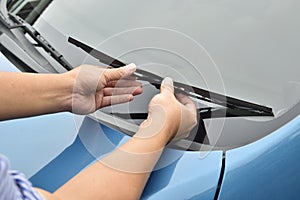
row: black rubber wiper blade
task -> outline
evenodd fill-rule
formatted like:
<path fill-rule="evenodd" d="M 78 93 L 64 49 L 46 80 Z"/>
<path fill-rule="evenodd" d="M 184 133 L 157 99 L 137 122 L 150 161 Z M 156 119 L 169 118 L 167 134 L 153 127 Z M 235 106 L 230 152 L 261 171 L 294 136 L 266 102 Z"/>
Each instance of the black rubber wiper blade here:
<path fill-rule="evenodd" d="M 256 113 L 260 115 L 270 116 L 274 116 L 272 109 L 272 108 L 260 105 L 246 101 L 227 96 L 213 92 L 195 87 L 192 86 L 190 87 L 192 91 L 187 92 L 189 96 L 202 100 L 229 108 L 234 109 L 247 110 Z M 185 84 L 180 83 L 176 82 L 177 87 L 185 87 Z"/>
<path fill-rule="evenodd" d="M 86 52 L 90 55 L 99 60 L 100 62 L 115 68 L 121 67 L 126 65 L 122 62 L 109 56 L 108 55 L 96 50 L 89 46 L 71 37 L 69 37 L 68 40 L 68 42 L 80 48 Z"/>
<path fill-rule="evenodd" d="M 176 92 L 180 92 L 191 97 L 204 101 L 219 105 L 226 107 L 226 111 L 225 112 L 219 110 L 218 113 L 223 113 L 223 117 L 230 117 L 253 116 L 274 116 L 272 108 L 245 101 L 220 94 L 192 86 L 177 82 L 174 82 L 174 88 Z M 115 68 L 121 67 L 126 65 L 125 63 L 106 54 L 98 50 L 91 47 L 86 44 L 71 37 L 69 37 L 68 42 L 80 48 L 90 55 L 97 59 L 102 63 Z M 134 74 L 139 80 L 147 81 L 153 85 L 158 89 L 160 88 L 160 85 L 163 78 L 157 75 L 147 71 L 139 69 L 138 68 Z M 216 111 L 207 111 L 207 113 L 205 116 L 213 116 L 215 115 L 211 113 Z M 139 119 L 143 114 L 143 113 L 139 115 Z M 214 116 L 221 116 L 220 114 Z"/>
<path fill-rule="evenodd" d="M 201 119 L 221 118 L 228 117 L 238 117 L 245 116 L 249 117 L 253 116 L 257 117 L 258 116 L 266 116 L 265 114 L 261 113 L 261 114 L 253 112 L 248 112 L 247 110 L 243 110 L 226 108 L 217 108 L 210 107 L 206 108 L 201 108 L 197 109 Z M 148 113 L 138 112 L 140 113 L 129 113 L 111 112 L 113 113 L 108 113 L 124 119 L 141 120 L 147 119 Z"/>
<path fill-rule="evenodd" d="M 69 37 L 68 40 L 68 42 L 80 48 L 93 57 L 97 59 L 102 63 L 115 68 L 118 68 L 126 65 L 125 63 L 114 58 L 89 46 L 71 37 Z M 145 71 L 140 69 L 137 69 L 135 73 L 133 74 L 141 80 L 149 81 L 150 82 L 157 87 L 163 79 L 161 77 L 150 72 Z"/>

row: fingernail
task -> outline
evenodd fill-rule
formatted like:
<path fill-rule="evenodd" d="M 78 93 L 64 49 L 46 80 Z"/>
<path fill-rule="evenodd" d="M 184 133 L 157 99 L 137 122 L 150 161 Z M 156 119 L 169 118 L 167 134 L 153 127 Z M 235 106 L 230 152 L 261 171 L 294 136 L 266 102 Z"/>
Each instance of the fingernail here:
<path fill-rule="evenodd" d="M 131 96 L 130 94 L 129 101 L 133 101 L 134 98 L 132 94 Z"/>
<path fill-rule="evenodd" d="M 129 73 L 132 73 L 136 71 L 136 65 L 133 63 L 130 64 L 126 66 L 128 70 Z"/>
<path fill-rule="evenodd" d="M 166 84 L 171 85 L 173 84 L 173 82 L 172 78 L 168 77 L 166 77 L 162 82 L 162 84 Z"/>

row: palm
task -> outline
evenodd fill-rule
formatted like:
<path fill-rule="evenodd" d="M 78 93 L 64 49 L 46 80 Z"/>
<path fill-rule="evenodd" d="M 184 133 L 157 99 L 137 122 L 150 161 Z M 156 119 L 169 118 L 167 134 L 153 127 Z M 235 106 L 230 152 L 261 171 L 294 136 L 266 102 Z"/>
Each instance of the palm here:
<path fill-rule="evenodd" d="M 133 100 L 133 96 L 142 93 L 141 84 L 131 77 L 128 76 L 131 74 L 126 74 L 122 68 L 116 69 L 108 69 L 91 66 L 84 66 L 77 70 L 77 76 L 75 84 L 73 91 L 72 104 L 72 112 L 78 114 L 88 114 L 93 112 L 100 108 L 110 105 L 122 103 L 127 102 Z"/>

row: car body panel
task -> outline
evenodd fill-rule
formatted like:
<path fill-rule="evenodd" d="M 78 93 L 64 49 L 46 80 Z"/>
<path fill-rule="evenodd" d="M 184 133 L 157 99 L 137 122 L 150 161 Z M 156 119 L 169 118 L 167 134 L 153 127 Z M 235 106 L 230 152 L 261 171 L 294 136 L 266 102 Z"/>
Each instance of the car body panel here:
<path fill-rule="evenodd" d="M 220 173 L 221 165 L 222 152 L 189 152 L 171 149 L 166 149 L 159 161 L 146 186 L 143 194 L 142 199 L 164 199 L 171 196 L 180 199 L 190 199 L 198 197 L 206 199 L 213 199 L 218 183 Z M 129 137 L 122 133 L 109 128 L 89 118 L 85 118 L 83 121 L 75 141 L 58 156 L 49 163 L 30 179 L 34 185 L 45 189 L 49 191 L 54 191 L 79 172 L 90 164 L 95 162 L 129 139 Z"/>
<path fill-rule="evenodd" d="M 260 140 L 246 146 L 231 150 L 226 153 L 226 160 L 224 177 L 219 198 L 220 200 L 227 199 L 299 199 L 300 179 L 300 147 L 300 115 L 276 131 Z"/>

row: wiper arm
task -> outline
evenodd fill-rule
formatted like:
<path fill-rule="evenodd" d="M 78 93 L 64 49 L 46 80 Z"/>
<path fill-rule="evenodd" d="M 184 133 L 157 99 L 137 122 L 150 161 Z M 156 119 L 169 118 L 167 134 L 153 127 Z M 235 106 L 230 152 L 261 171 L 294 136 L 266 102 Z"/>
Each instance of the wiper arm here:
<path fill-rule="evenodd" d="M 199 88 L 193 86 L 189 86 L 185 84 L 177 82 L 174 82 L 174 88 L 176 92 L 179 92 L 194 98 L 204 101 L 219 105 L 226 107 L 225 109 L 223 108 L 216 109 L 211 107 L 203 109 L 199 109 L 199 114 L 205 118 L 218 117 L 230 117 L 253 116 L 274 116 L 272 108 L 241 100 Z M 68 42 L 80 48 L 90 55 L 97 59 L 102 63 L 110 66 L 116 68 L 127 65 L 125 63 L 118 60 L 110 56 L 87 45 L 69 36 Z M 141 69 L 137 69 L 134 74 L 138 80 L 147 81 L 159 89 L 161 82 L 163 78 L 150 72 Z M 145 117 L 143 113 L 137 113 L 137 118 Z M 123 115 L 119 113 L 120 116 Z"/>
<path fill-rule="evenodd" d="M 59 53 L 43 36 L 34 28 L 28 23 L 24 20 L 18 16 L 10 13 L 8 13 L 9 18 L 16 24 L 12 25 L 10 23 L 6 23 L 6 26 L 10 29 L 18 28 L 22 28 L 24 32 L 29 34 L 37 43 L 37 46 L 42 47 L 46 52 L 50 54 L 50 56 L 56 60 L 59 63 L 67 70 L 69 71 L 69 70 L 73 69 L 72 65 L 66 61 L 62 54 Z"/>

